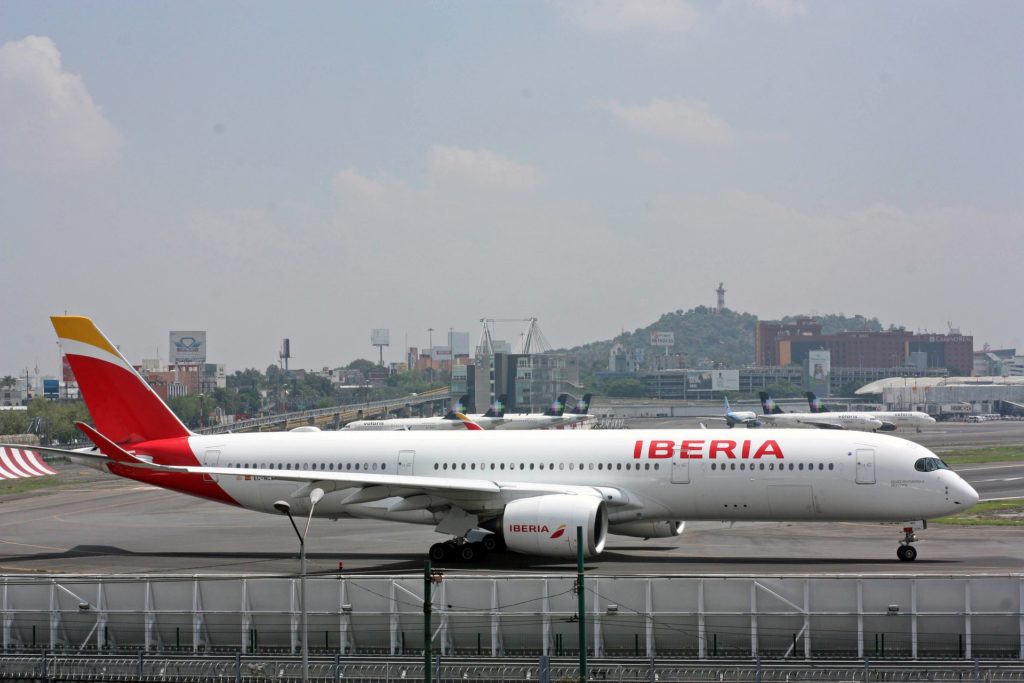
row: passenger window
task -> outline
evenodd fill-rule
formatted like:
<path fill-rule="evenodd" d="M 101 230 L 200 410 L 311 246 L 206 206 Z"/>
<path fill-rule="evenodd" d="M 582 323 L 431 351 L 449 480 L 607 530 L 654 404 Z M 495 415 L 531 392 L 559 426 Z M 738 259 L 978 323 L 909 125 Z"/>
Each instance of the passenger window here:
<path fill-rule="evenodd" d="M 833 470 L 834 469 L 834 465 L 833 463 L 829 463 L 828 468 L 829 470 Z"/>
<path fill-rule="evenodd" d="M 466 464 L 464 463 L 462 463 L 460 469 L 465 470 L 466 468 Z"/>
<path fill-rule="evenodd" d="M 439 465 L 438 463 L 434 463 L 434 469 L 437 470 L 439 469 Z"/>
<path fill-rule="evenodd" d="M 716 463 L 711 463 L 711 470 L 716 470 Z"/>
<path fill-rule="evenodd" d="M 449 469 L 448 468 L 448 463 L 444 463 L 443 468 L 445 470 Z M 426 647 L 424 644 L 424 648 Z"/>
<path fill-rule="evenodd" d="M 598 470 L 602 470 L 603 468 L 603 464 L 599 462 L 597 466 Z M 424 649 L 426 646 L 427 645 L 424 645 Z"/>
<path fill-rule="evenodd" d="M 377 463 L 374 463 L 372 468 L 375 472 L 377 469 Z"/>
<path fill-rule="evenodd" d="M 524 470 L 525 468 L 525 464 L 521 463 L 519 467 L 520 470 Z"/>
<path fill-rule="evenodd" d="M 654 465 L 654 469 L 657 470 L 659 469 L 659 463 L 655 463 Z"/>
<path fill-rule="evenodd" d="M 736 468 L 736 464 L 734 463 L 730 463 L 730 470 L 735 470 Z"/>
<path fill-rule="evenodd" d="M 802 463 L 801 462 L 798 466 L 798 470 L 802 471 L 804 468 L 804 464 Z"/>
<path fill-rule="evenodd" d="M 563 470 L 564 468 L 564 463 L 559 463 L 559 470 Z"/>
<path fill-rule="evenodd" d="M 650 463 L 645 463 L 644 468 L 646 470 L 650 470 Z"/>
<path fill-rule="evenodd" d="M 775 470 L 774 469 L 774 463 L 769 463 L 768 467 L 769 471 Z"/>
<path fill-rule="evenodd" d="M 529 468 L 531 471 L 534 470 L 534 463 L 531 463 L 529 467 Z"/>
<path fill-rule="evenodd" d="M 763 462 L 759 464 L 759 469 L 762 471 L 766 470 L 765 469 L 765 465 Z"/>

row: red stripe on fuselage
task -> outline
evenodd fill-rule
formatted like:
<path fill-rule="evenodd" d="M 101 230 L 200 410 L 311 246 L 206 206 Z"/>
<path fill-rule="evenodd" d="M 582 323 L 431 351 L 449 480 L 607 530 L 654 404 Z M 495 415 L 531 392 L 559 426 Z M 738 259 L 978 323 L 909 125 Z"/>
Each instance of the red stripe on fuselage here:
<path fill-rule="evenodd" d="M 121 464 L 111 461 L 108 466 L 111 472 L 119 476 L 190 495 L 232 505 L 241 506 L 214 481 L 205 478 L 200 474 L 155 471 Z M 135 454 L 151 456 L 155 464 L 178 466 L 202 466 L 190 447 L 188 438 L 178 438 L 144 442 L 134 445 L 132 449 Z"/>

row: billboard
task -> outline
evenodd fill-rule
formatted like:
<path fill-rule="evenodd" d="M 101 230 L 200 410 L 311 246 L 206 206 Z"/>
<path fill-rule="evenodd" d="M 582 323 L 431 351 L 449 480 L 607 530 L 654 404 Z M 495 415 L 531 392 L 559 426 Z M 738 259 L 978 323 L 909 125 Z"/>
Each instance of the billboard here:
<path fill-rule="evenodd" d="M 712 390 L 717 391 L 739 391 L 739 369 L 734 370 L 716 370 L 712 371 L 711 384 L 712 382 Z"/>
<path fill-rule="evenodd" d="M 206 331 L 170 331 L 169 336 L 170 364 L 202 364 L 206 362 Z"/>
<path fill-rule="evenodd" d="M 389 328 L 373 328 L 371 331 L 371 345 L 376 346 L 389 346 Z"/>
<path fill-rule="evenodd" d="M 674 346 L 674 332 L 662 332 L 652 331 L 650 334 L 650 344 L 653 346 L 662 346 L 669 347 Z"/>
<path fill-rule="evenodd" d="M 452 351 L 451 347 L 445 346 L 435 346 L 431 351 L 433 360 L 438 361 L 452 361 Z"/>
<path fill-rule="evenodd" d="M 829 397 L 829 392 L 831 367 L 831 353 L 827 350 L 808 350 L 805 385 L 808 391 L 812 391 L 820 397 Z"/>

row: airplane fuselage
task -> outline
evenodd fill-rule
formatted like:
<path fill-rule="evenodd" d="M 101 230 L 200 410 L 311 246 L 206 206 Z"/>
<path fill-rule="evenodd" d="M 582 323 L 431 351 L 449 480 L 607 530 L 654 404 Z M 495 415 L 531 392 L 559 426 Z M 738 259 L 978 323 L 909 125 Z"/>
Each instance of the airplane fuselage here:
<path fill-rule="evenodd" d="M 748 438 L 715 438 L 706 430 L 680 430 L 475 432 L 471 434 L 394 432 L 365 434 L 332 432 L 237 434 L 187 437 L 189 455 L 169 453 L 162 442 L 137 444 L 134 451 L 167 465 L 194 458 L 204 466 L 243 470 L 276 470 L 279 476 L 291 470 L 396 475 L 495 482 L 501 486 L 500 502 L 491 494 L 459 493 L 460 506 L 483 519 L 500 516 L 503 503 L 517 499 L 516 486 L 545 485 L 590 487 L 609 495 L 609 524 L 646 520 L 685 520 L 896 521 L 937 517 L 967 508 L 977 500 L 977 493 L 949 469 L 922 470 L 920 462 L 935 455 L 922 446 L 895 437 L 862 433 L 765 429 Z M 262 512 L 274 512 L 274 501 L 289 500 L 296 512 L 308 511 L 308 497 L 291 497 L 303 483 L 230 472 L 216 475 L 172 475 L 189 483 L 177 487 L 169 477 L 158 484 Z M 366 517 L 430 524 L 441 520 L 441 505 L 414 510 L 388 511 L 403 499 L 398 486 L 379 492 L 376 500 L 354 504 L 344 502 L 358 487 L 333 489 L 327 481 L 327 494 L 315 509 L 316 517 Z M 154 474 L 134 470 L 126 475 L 145 481 Z"/>

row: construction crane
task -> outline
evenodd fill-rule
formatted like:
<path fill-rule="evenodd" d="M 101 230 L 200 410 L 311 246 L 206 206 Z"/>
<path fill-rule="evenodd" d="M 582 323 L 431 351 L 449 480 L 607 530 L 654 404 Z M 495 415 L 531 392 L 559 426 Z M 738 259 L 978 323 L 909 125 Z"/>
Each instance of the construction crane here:
<path fill-rule="evenodd" d="M 485 318 L 479 319 L 482 325 L 480 346 L 483 353 L 489 355 L 493 355 L 493 345 L 492 328 L 495 323 L 530 323 L 523 338 L 520 349 L 516 352 L 525 354 L 538 353 L 544 353 L 552 349 L 539 327 L 538 318 L 534 317 L 527 318 Z"/>

